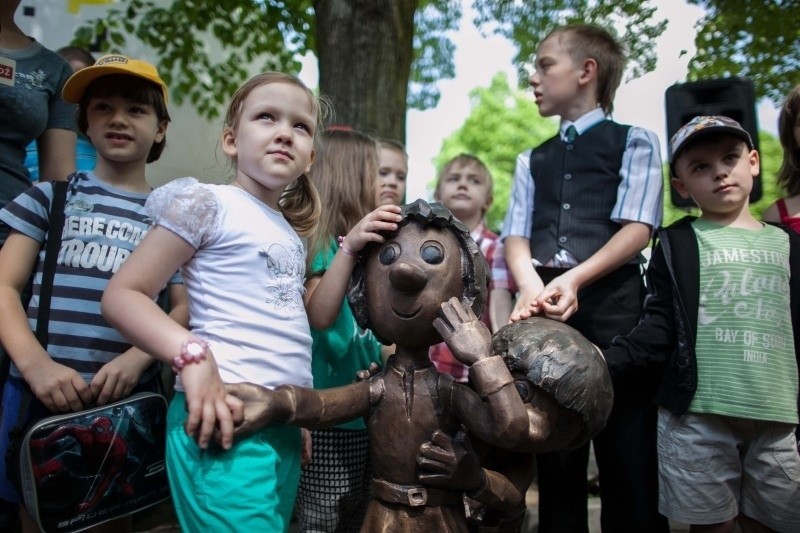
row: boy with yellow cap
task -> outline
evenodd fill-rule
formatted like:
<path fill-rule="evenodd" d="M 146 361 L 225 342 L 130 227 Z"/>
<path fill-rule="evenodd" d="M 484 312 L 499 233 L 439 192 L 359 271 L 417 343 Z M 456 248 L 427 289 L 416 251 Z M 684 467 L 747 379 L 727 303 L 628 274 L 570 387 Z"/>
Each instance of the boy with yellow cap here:
<path fill-rule="evenodd" d="M 111 403 L 142 390 L 156 390 L 159 369 L 150 356 L 133 347 L 101 317 L 100 299 L 107 282 L 148 232 L 150 221 L 143 207 L 151 189 L 145 178 L 145 164 L 157 160 L 164 149 L 166 128 L 170 119 L 166 107 L 167 89 L 153 64 L 119 55 L 108 55 L 68 78 L 62 93 L 64 101 L 79 104 L 78 125 L 98 151 L 95 171 L 71 174 L 66 194 L 64 228 L 54 277 L 47 346 L 43 348 L 34 334 L 42 282 L 43 243 L 48 239 L 48 215 L 55 191 L 52 182 L 38 183 L 0 210 L 0 221 L 11 229 L 0 256 L 0 340 L 10 355 L 13 364 L 3 392 L 0 426 L 0 457 L 5 457 L 9 444 L 9 430 L 52 414 L 78 411 L 90 405 Z M 178 274 L 168 285 L 173 317 L 180 322 L 187 321 L 186 298 Z M 0 499 L 15 504 L 21 499 L 7 476 L 5 461 L 0 461 Z M 19 297 L 33 269 L 35 273 L 32 298 L 26 311 Z M 23 531 L 37 529 L 28 514 L 22 509 Z M 130 530 L 129 516 L 114 523 L 115 532 Z M 29 410 L 20 412 L 21 398 L 32 397 Z"/>

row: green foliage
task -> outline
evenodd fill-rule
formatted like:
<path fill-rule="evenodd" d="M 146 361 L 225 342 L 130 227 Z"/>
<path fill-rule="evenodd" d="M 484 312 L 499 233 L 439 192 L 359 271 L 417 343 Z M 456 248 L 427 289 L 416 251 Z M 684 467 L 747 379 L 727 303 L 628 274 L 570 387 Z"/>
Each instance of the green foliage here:
<path fill-rule="evenodd" d="M 247 66 L 259 60 L 261 70 L 299 71 L 300 65 L 296 58 L 309 52 L 316 53 L 314 0 L 177 0 L 168 4 L 154 0 L 117 0 L 102 19 L 92 20 L 77 30 L 73 44 L 85 47 L 94 42 L 100 43 L 104 52 L 125 51 L 129 37 L 136 36 L 159 56 L 159 70 L 171 89 L 171 95 L 178 104 L 188 100 L 206 118 L 216 118 L 222 103 L 248 76 Z M 517 57 L 522 73 L 541 35 L 559 23 L 581 20 L 623 28 L 622 37 L 634 58 L 632 76 L 653 70 L 656 60 L 651 41 L 663 31 L 666 22 L 651 23 L 654 9 L 637 0 L 622 0 L 613 3 L 567 0 L 552 2 L 516 2 L 508 0 L 473 0 L 479 14 L 475 22 L 485 27 L 491 24 L 493 15 L 497 15 L 497 31 L 510 37 L 521 48 Z M 412 108 L 425 109 L 437 106 L 440 96 L 437 81 L 454 77 L 454 45 L 447 34 L 457 30 L 462 14 L 462 2 L 457 0 L 419 0 L 415 17 L 414 54 L 407 103 Z"/>
<path fill-rule="evenodd" d="M 442 79 L 452 79 L 455 75 L 455 68 L 453 62 L 455 47 L 451 40 L 446 36 L 446 32 L 457 30 L 462 13 L 461 2 L 453 0 L 422 0 L 415 15 L 414 56 L 407 100 L 409 107 L 421 110 L 432 108 L 438 104 L 441 95 L 436 83 Z"/>
<path fill-rule="evenodd" d="M 767 132 L 759 131 L 759 152 L 761 164 L 761 173 L 760 177 L 762 189 L 761 199 L 750 206 L 750 211 L 757 219 L 761 219 L 763 211 L 783 195 L 777 184 L 777 176 L 782 159 L 782 149 L 778 139 Z M 668 225 L 688 214 L 699 216 L 699 209 L 693 208 L 684 210 L 676 207 L 671 203 L 670 194 L 669 180 L 665 178 L 664 187 L 664 216 L 663 225 Z M 669 168 L 665 164 L 664 173 L 665 177 L 669 175 Z"/>
<path fill-rule="evenodd" d="M 111 7 L 104 18 L 91 21 L 77 30 L 73 44 L 86 47 L 93 42 L 100 42 L 104 52 L 118 52 L 125 49 L 129 37 L 134 36 L 153 49 L 160 59 L 159 70 L 178 104 L 188 100 L 206 118 L 213 119 L 218 115 L 220 104 L 244 82 L 248 76 L 247 65 L 261 59 L 261 70 L 299 71 L 300 65 L 296 58 L 309 52 L 316 53 L 314 36 L 315 14 L 312 0 L 193 0 L 175 1 L 167 7 L 152 0 L 119 0 L 119 7 Z M 436 84 L 439 80 L 453 78 L 455 73 L 452 59 L 455 47 L 445 33 L 457 29 L 461 14 L 461 3 L 454 0 L 421 0 L 415 19 L 414 60 L 409 87 L 408 106 L 423 109 L 437 106 L 440 94 Z M 205 44 L 210 37 L 214 43 Z"/>
<path fill-rule="evenodd" d="M 482 28 L 488 28 L 510 39 L 519 49 L 514 61 L 518 67 L 521 84 L 525 84 L 532 64 L 532 59 L 539 44 L 547 34 L 558 26 L 571 23 L 587 23 L 596 24 L 616 33 L 621 42 L 627 47 L 629 61 L 629 78 L 635 78 L 654 70 L 656 63 L 654 40 L 666 30 L 667 20 L 654 20 L 655 8 L 650 0 L 619 0 L 612 2 L 599 2 L 592 0 L 517 1 L 513 0 L 474 0 L 473 5 L 477 13 L 474 23 Z"/>
<path fill-rule="evenodd" d="M 73 44 L 85 46 L 94 41 L 101 42 L 105 52 L 123 52 L 129 36 L 134 36 L 154 50 L 160 59 L 158 70 L 171 90 L 171 95 L 178 104 L 188 99 L 200 114 L 210 119 L 218 115 L 220 106 L 248 77 L 248 65 L 257 59 L 261 60 L 261 70 L 299 71 L 300 65 L 296 58 L 314 48 L 313 31 L 314 18 L 311 0 L 192 0 L 176 1 L 166 6 L 151 0 L 122 0 L 117 7 L 110 8 L 104 18 L 91 21 L 77 31 Z M 216 44 L 205 44 L 210 40 Z"/>
<path fill-rule="evenodd" d="M 754 83 L 757 98 L 767 97 L 775 104 L 781 103 L 791 89 L 800 82 L 800 3 L 796 0 L 688 0 L 689 3 L 703 7 L 706 11 L 705 16 L 698 21 L 695 41 L 697 52 L 689 64 L 689 80 L 734 76 L 750 78 Z"/>
<path fill-rule="evenodd" d="M 535 146 L 556 134 L 558 128 L 557 123 L 552 120 L 541 117 L 535 104 L 529 94 L 510 88 L 506 74 L 498 73 L 492 79 L 489 87 L 473 89 L 470 93 L 471 111 L 461 127 L 444 140 L 440 152 L 434 161 L 439 173 L 447 161 L 462 153 L 469 153 L 481 159 L 491 171 L 494 181 L 494 201 L 487 215 L 488 226 L 494 230 L 500 229 L 508 204 L 516 158 L 519 153 Z M 432 190 L 436 187 L 434 179 L 429 185 Z"/>

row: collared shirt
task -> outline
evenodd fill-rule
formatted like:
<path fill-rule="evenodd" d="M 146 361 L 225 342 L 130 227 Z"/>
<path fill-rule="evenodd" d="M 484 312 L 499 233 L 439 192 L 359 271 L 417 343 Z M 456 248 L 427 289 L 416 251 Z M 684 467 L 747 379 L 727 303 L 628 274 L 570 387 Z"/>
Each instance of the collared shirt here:
<path fill-rule="evenodd" d="M 617 193 L 617 200 L 609 219 L 619 223 L 626 221 L 646 223 L 654 230 L 661 224 L 663 209 L 663 181 L 662 164 L 658 137 L 651 131 L 638 127 L 630 127 L 620 169 L 621 180 Z M 534 203 L 535 184 L 530 168 L 531 150 L 527 150 L 518 155 L 514 172 L 512 192 L 501 235 L 502 241 L 509 236 L 520 236 L 530 239 L 535 208 Z M 596 108 L 573 122 L 562 121 L 558 134 L 563 140 L 568 126 L 574 125 L 579 135 L 607 118 L 602 108 Z M 555 256 L 546 262 L 544 266 L 569 267 L 577 265 L 578 261 L 565 250 L 561 249 Z"/>

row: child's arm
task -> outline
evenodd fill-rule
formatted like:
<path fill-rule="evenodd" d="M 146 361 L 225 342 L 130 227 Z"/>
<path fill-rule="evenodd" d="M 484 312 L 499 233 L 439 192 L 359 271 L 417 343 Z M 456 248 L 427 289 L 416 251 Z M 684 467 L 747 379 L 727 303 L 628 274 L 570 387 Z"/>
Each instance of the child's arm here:
<path fill-rule="evenodd" d="M 513 308 L 513 298 L 511 292 L 507 289 L 493 289 L 490 291 L 489 306 L 489 315 L 492 334 L 499 329 L 510 322 L 510 318 Z"/>
<path fill-rule="evenodd" d="M 533 266 L 529 239 L 521 236 L 509 235 L 504 242 L 506 262 L 519 288 L 519 293 L 517 301 L 511 313 L 510 320 L 515 321 L 526 319 L 538 313 L 540 309 L 536 298 L 541 292 L 544 287 L 543 282 Z"/>
<path fill-rule="evenodd" d="M 663 364 L 671 355 L 677 344 L 676 309 L 674 302 L 672 279 L 662 246 L 658 245 L 654 251 L 647 270 L 647 296 L 644 303 L 642 316 L 638 325 L 632 330 L 614 338 L 609 348 L 601 350 L 614 383 L 624 379 L 631 370 L 646 368 Z"/>
<path fill-rule="evenodd" d="M 76 152 L 77 136 L 75 132 L 64 129 L 52 128 L 44 131 L 37 140 L 37 148 L 39 156 L 39 174 L 42 181 L 63 181 L 76 170 Z"/>
<path fill-rule="evenodd" d="M 41 243 L 19 232 L 12 230 L 0 252 L 0 341 L 30 387 L 35 397 L 51 411 L 61 412 L 78 411 L 93 400 L 90 388 L 76 371 L 52 360 L 47 352 L 38 341 L 28 322 L 26 312 L 21 303 L 20 295 L 27 283 L 38 257 Z"/>
<path fill-rule="evenodd" d="M 174 233 L 160 226 L 155 226 L 111 279 L 102 299 L 102 306 L 104 317 L 138 348 L 168 364 L 181 353 L 181 344 L 191 337 L 190 332 L 164 312 L 154 300 L 155 296 L 177 270 L 194 255 L 196 248 Z M 223 447 L 229 448 L 232 443 L 234 412 L 242 406 L 227 396 L 212 353 L 205 349 L 205 358 L 185 365 L 180 371 L 185 391 L 188 415 L 185 428 L 187 433 L 196 438 L 201 449 L 207 447 L 217 424 Z"/>
<path fill-rule="evenodd" d="M 151 356 L 136 347 L 132 347 L 104 365 L 94 377 L 90 385 L 97 404 L 102 405 L 127 397 L 138 383 L 143 373 L 153 364 L 154 360 Z M 183 326 L 188 328 L 188 298 L 185 287 L 181 284 L 168 284 L 170 308 L 169 316 Z"/>
<path fill-rule="evenodd" d="M 396 231 L 398 222 L 402 221 L 400 207 L 395 205 L 385 205 L 376 209 L 364 217 L 348 234 L 329 267 L 323 276 L 306 284 L 305 303 L 310 325 L 318 330 L 327 329 L 335 320 L 341 307 L 358 254 L 369 242 L 385 242 L 379 231 Z"/>
<path fill-rule="evenodd" d="M 629 261 L 645 248 L 649 241 L 651 233 L 651 226 L 638 222 L 623 222 L 623 226 L 612 238 L 587 260 L 554 279 L 548 284 L 535 300 L 547 317 L 559 320 L 564 322 L 578 310 L 577 294 L 581 288 L 602 277 L 612 272 Z"/>

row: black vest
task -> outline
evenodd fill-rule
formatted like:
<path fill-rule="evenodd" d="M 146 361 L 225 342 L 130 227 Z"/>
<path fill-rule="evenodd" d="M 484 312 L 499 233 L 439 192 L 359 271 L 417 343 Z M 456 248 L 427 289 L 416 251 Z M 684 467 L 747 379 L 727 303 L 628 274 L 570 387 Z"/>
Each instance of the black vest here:
<path fill-rule="evenodd" d="M 620 171 L 630 126 L 621 125 L 609 120 L 604 120 L 577 137 L 570 146 L 557 135 L 531 151 L 530 168 L 535 187 L 532 235 L 530 240 L 532 256 L 540 262 L 545 263 L 561 248 L 566 249 L 580 262 L 585 261 L 604 245 L 620 229 L 621 225 L 610 220 L 610 214 L 616 204 L 618 188 L 621 182 Z"/>

